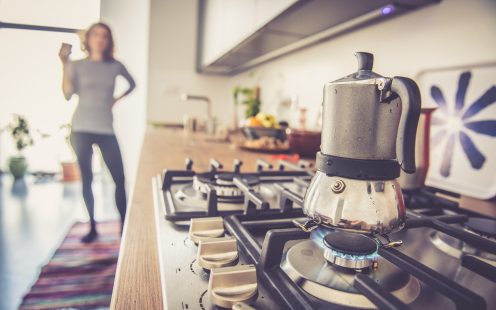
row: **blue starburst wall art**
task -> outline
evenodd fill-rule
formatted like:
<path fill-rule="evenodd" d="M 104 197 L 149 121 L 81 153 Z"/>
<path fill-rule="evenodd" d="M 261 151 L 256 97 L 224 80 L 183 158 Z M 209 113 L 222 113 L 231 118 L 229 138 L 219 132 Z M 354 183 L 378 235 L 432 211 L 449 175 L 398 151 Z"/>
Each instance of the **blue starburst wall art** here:
<path fill-rule="evenodd" d="M 421 81 L 424 106 L 438 107 L 431 120 L 430 152 L 430 165 L 426 183 L 436 187 L 481 199 L 488 199 L 496 196 L 496 67 L 483 67 L 481 68 L 468 68 L 464 70 L 448 70 L 428 72 L 423 75 Z"/>

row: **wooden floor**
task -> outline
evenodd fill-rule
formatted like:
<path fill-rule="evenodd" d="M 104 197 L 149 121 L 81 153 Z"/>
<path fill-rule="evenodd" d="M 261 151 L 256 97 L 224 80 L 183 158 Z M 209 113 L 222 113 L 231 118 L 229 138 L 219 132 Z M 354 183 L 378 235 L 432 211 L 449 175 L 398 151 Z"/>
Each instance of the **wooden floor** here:
<path fill-rule="evenodd" d="M 136 181 L 127 216 L 112 299 L 112 308 L 119 309 L 160 309 L 163 305 L 160 280 L 157 246 L 152 199 L 152 190 L 151 186 L 152 178 L 165 169 L 184 169 L 185 156 L 194 160 L 194 171 L 206 171 L 209 167 L 209 158 L 215 158 L 227 166 L 226 169 L 232 169 L 233 159 L 238 158 L 244 162 L 243 171 L 255 170 L 255 158 L 262 158 L 269 159 L 268 155 L 240 151 L 231 144 L 207 141 L 203 135 L 185 136 L 182 130 L 164 129 L 149 129 L 145 136 Z"/>
<path fill-rule="evenodd" d="M 0 180 L 0 309 L 5 310 L 17 309 L 22 297 L 26 293 L 37 278 L 40 269 L 49 259 L 65 236 L 72 223 L 79 220 L 86 220 L 86 215 L 81 195 L 81 188 L 80 183 L 64 183 L 53 181 L 42 183 L 35 183 L 33 178 L 28 178 L 24 181 L 13 182 L 11 175 L 4 175 Z M 112 183 L 100 181 L 97 176 L 94 183 L 95 204 L 97 220 L 106 220 L 119 218 L 114 204 L 114 187 Z"/>

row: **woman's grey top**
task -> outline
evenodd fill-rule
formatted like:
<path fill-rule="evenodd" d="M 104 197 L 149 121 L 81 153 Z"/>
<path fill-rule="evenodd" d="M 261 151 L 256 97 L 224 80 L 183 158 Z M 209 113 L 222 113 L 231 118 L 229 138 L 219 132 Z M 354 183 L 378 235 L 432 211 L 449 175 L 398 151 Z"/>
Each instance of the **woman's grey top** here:
<path fill-rule="evenodd" d="M 120 75 L 128 81 L 129 85 L 129 93 L 135 86 L 135 81 L 122 63 L 116 60 L 106 61 L 98 61 L 87 59 L 82 59 L 65 64 L 66 76 L 71 82 L 73 89 L 73 93 L 79 95 L 79 102 L 73 116 L 72 125 L 72 130 L 76 132 L 85 132 L 101 134 L 114 134 L 112 107 L 114 103 L 115 78 Z M 72 94 L 65 94 L 68 101 Z"/>

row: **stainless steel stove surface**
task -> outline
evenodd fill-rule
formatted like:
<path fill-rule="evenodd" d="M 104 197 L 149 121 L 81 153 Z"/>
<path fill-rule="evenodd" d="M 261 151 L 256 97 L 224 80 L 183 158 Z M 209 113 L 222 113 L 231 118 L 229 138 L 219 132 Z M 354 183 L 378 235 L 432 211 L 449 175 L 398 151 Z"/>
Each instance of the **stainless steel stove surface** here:
<path fill-rule="evenodd" d="M 387 236 L 372 236 L 346 232 L 310 225 L 301 208 L 305 189 L 311 173 L 294 165 L 283 162 L 281 167 L 297 169 L 290 171 L 284 169 L 279 171 L 259 169 L 250 175 L 249 183 L 237 160 L 234 170 L 227 180 L 236 188 L 223 193 L 235 193 L 238 200 L 224 201 L 215 194 L 220 189 L 209 185 L 203 192 L 196 185 L 196 191 L 192 191 L 195 174 L 191 169 L 183 171 L 166 172 L 153 180 L 161 275 L 165 309 L 371 309 L 496 309 L 496 247 L 494 231 L 495 220 L 460 210 L 455 203 L 438 198 L 428 189 L 405 194 L 405 201 L 408 208 L 406 227 L 401 232 Z M 179 206 L 180 198 L 186 187 L 189 192 L 185 195 L 198 202 Z M 211 170 L 209 176 L 215 176 L 221 170 Z"/>

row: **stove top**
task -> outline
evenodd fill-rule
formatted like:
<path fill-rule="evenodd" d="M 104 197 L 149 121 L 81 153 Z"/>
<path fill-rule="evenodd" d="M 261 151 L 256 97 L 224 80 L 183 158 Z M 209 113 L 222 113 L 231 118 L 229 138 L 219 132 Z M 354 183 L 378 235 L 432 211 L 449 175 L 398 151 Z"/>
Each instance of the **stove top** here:
<path fill-rule="evenodd" d="M 164 215 L 166 219 L 180 225 L 189 225 L 190 218 L 197 218 L 257 212 L 258 213 L 275 213 L 286 212 L 286 206 L 280 204 L 280 194 L 286 187 L 303 196 L 312 174 L 300 168 L 310 166 L 306 161 L 302 161 L 297 165 L 288 162 L 280 161 L 279 170 L 263 170 L 273 166 L 262 159 L 257 161 L 257 172 L 245 173 L 240 172 L 242 162 L 234 159 L 234 169 L 230 171 L 222 170 L 224 166 L 216 160 L 211 160 L 211 171 L 196 174 L 193 170 L 193 161 L 186 159 L 186 170 L 167 170 L 163 172 L 160 197 Z M 288 167 L 297 168 L 300 170 L 287 170 Z"/>
<path fill-rule="evenodd" d="M 456 203 L 440 198 L 430 188 L 404 194 L 408 209 L 406 227 L 398 233 L 387 236 L 374 236 L 346 232 L 310 225 L 302 210 L 303 197 L 312 173 L 305 162 L 296 165 L 279 161 L 279 170 L 273 170 L 267 162 L 259 161 L 255 173 L 240 172 L 241 162 L 236 160 L 233 171 L 225 171 L 219 162 L 212 160 L 212 169 L 205 173 L 195 173 L 192 169 L 192 162 L 188 160 L 186 170 L 165 171 L 153 181 L 160 262 L 165 307 L 171 309 L 375 309 L 490 309 L 496 307 L 496 245 L 494 238 L 495 220 L 459 209 Z"/>

